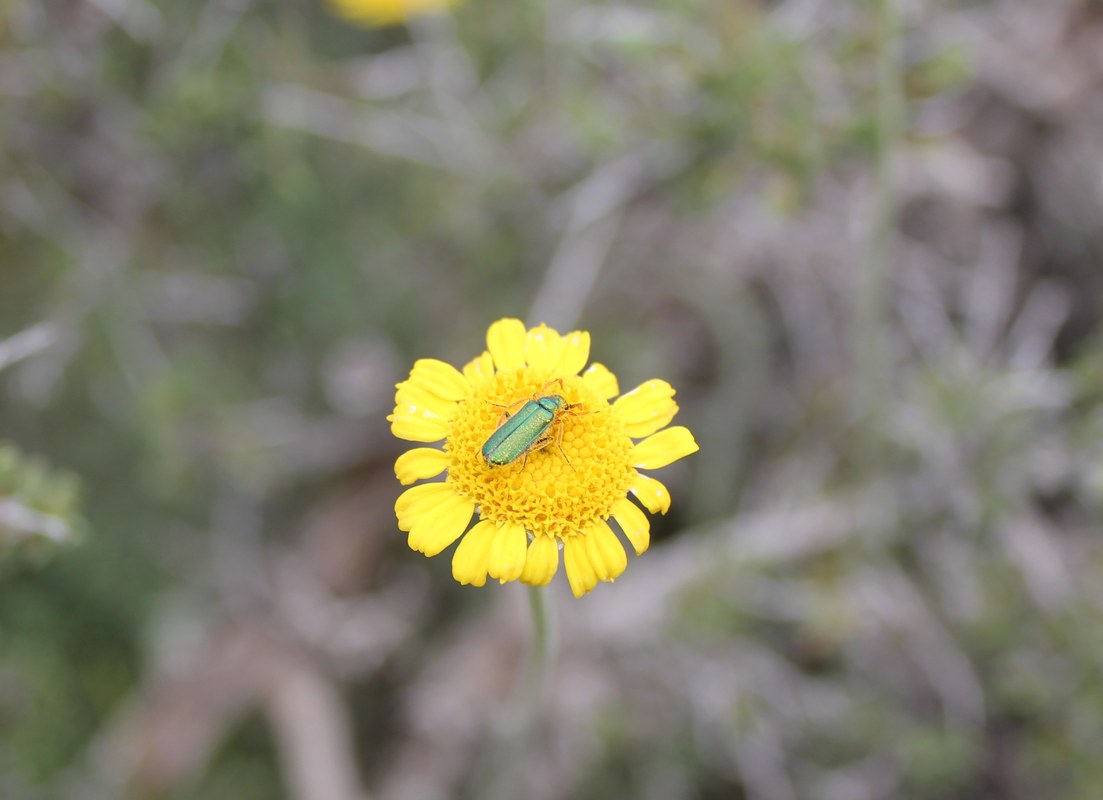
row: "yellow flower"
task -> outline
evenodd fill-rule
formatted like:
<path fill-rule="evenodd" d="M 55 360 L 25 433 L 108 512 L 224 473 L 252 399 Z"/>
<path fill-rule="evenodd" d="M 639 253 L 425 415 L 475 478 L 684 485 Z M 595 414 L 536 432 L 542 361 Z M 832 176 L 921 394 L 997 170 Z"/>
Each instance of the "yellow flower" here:
<path fill-rule="evenodd" d="M 417 442 L 444 442 L 443 447 L 416 447 L 399 456 L 395 465 L 396 477 L 405 485 L 447 473 L 443 481 L 418 484 L 402 493 L 395 505 L 399 528 L 408 532 L 410 548 L 433 557 L 463 536 L 452 558 L 453 575 L 461 584 L 484 585 L 488 576 L 503 583 L 518 579 L 529 585 L 548 584 L 558 569 L 560 548 L 573 594 L 580 598 L 601 581 L 613 581 L 628 566 L 625 550 L 609 523 L 611 517 L 639 556 L 649 547 L 650 527 L 646 514 L 627 496 L 630 491 L 647 511 L 666 513 L 671 501 L 665 485 L 637 470 L 660 468 L 699 449 L 688 428 L 667 426 L 678 411 L 672 387 L 663 380 L 650 380 L 620 397 L 616 377 L 598 362 L 579 374 L 589 359 L 590 335 L 579 330 L 563 336 L 544 324 L 527 331 L 520 319 L 502 319 L 489 326 L 486 351 L 459 370 L 437 359 L 416 360 L 408 379 L 397 385 L 395 412 L 388 417 L 395 437 Z M 528 401 L 556 393 L 570 405 L 557 411 L 545 444 L 502 466 L 489 465 L 482 453 L 483 445 L 511 411 L 515 413 Z M 467 529 L 475 513 L 480 519 Z"/>
<path fill-rule="evenodd" d="M 438 12 L 454 5 L 455 0 L 329 0 L 330 5 L 338 15 L 351 22 L 369 27 L 378 27 L 402 23 L 412 18 Z"/>

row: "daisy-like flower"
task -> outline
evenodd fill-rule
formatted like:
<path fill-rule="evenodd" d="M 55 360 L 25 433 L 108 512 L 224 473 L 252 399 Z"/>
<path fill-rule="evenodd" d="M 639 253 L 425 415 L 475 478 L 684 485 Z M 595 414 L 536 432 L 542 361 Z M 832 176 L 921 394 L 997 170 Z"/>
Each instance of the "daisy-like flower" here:
<path fill-rule="evenodd" d="M 351 22 L 368 27 L 380 27 L 402 23 L 412 18 L 439 12 L 455 4 L 455 0 L 328 0 L 329 4 L 338 15 Z"/>
<path fill-rule="evenodd" d="M 609 523 L 612 519 L 638 555 L 649 547 L 651 523 L 629 492 L 650 512 L 667 513 L 671 498 L 663 483 L 638 471 L 661 468 L 700 449 L 688 428 L 667 426 L 678 411 L 673 388 L 663 380 L 650 380 L 620 397 L 616 377 L 598 362 L 579 374 L 589 359 L 590 335 L 580 330 L 562 336 L 543 324 L 527 331 L 520 319 L 502 319 L 489 326 L 486 351 L 459 370 L 437 359 L 416 360 L 408 379 L 397 385 L 395 412 L 389 417 L 395 437 L 442 446 L 412 448 L 397 459 L 395 473 L 403 485 L 445 474 L 444 480 L 418 484 L 400 494 L 395 507 L 399 528 L 407 533 L 410 548 L 434 557 L 462 537 L 452 559 L 453 576 L 462 584 L 483 586 L 489 576 L 503 583 L 518 580 L 530 585 L 548 584 L 558 570 L 560 549 L 573 595 L 580 598 L 600 581 L 614 581 L 627 567 L 626 551 Z M 554 394 L 565 400 L 537 446 L 503 465 L 491 465 L 483 455 L 483 446 L 500 425 L 528 401 Z"/>

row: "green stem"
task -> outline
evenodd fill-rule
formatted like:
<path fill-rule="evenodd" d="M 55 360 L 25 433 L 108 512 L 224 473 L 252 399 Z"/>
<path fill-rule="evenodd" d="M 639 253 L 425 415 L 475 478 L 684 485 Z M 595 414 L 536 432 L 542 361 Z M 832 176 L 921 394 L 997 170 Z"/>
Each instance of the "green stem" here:
<path fill-rule="evenodd" d="M 516 700 L 511 712 L 504 718 L 494 738 L 489 760 L 485 765 L 479 783 L 483 786 L 482 797 L 491 800 L 514 800 L 527 794 L 525 783 L 526 769 L 537 742 L 537 734 L 542 715 L 548 669 L 554 642 L 551 609 L 547 601 L 546 587 L 528 587 L 532 632 L 531 647 L 524 677 L 517 687 L 521 694 Z"/>
<path fill-rule="evenodd" d="M 525 693 L 527 708 L 525 724 L 526 732 L 530 734 L 538 715 L 541 697 L 543 693 L 550 649 L 551 617 L 545 595 L 546 589 L 541 586 L 529 586 L 528 591 L 532 624 L 532 644 L 525 687 Z"/>

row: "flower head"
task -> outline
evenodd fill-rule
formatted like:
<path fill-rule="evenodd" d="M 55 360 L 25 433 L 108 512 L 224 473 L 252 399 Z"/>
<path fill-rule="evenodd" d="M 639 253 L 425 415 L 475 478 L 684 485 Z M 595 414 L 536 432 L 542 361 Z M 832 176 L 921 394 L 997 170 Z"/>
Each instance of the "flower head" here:
<path fill-rule="evenodd" d="M 663 380 L 651 380 L 619 397 L 617 379 L 598 362 L 582 371 L 589 358 L 590 334 L 578 330 L 562 336 L 543 324 L 527 331 L 519 319 L 502 319 L 489 326 L 486 351 L 459 370 L 440 360 L 417 360 L 408 379 L 397 385 L 395 412 L 388 417 L 395 437 L 417 442 L 443 442 L 443 447 L 417 447 L 398 457 L 395 473 L 404 485 L 446 474 L 443 481 L 422 483 L 404 491 L 395 504 L 400 529 L 408 532 L 410 548 L 434 557 L 462 536 L 453 556 L 453 575 L 459 583 L 483 586 L 488 576 L 503 582 L 518 580 L 531 585 L 548 584 L 558 569 L 560 548 L 572 591 L 577 598 L 591 591 L 598 581 L 613 581 L 628 566 L 624 547 L 609 524 L 611 518 L 639 555 L 649 547 L 650 520 L 628 496 L 631 492 L 647 511 L 666 513 L 671 502 L 666 486 L 638 470 L 660 468 L 699 449 L 686 427 L 666 427 L 678 411 L 673 388 Z M 504 442 L 490 460 L 484 451 L 492 435 L 501 429 L 494 442 Z"/>
<path fill-rule="evenodd" d="M 456 0 L 329 0 L 329 4 L 338 15 L 353 23 L 369 27 L 380 27 L 402 23 L 414 17 L 439 12 L 453 5 Z"/>

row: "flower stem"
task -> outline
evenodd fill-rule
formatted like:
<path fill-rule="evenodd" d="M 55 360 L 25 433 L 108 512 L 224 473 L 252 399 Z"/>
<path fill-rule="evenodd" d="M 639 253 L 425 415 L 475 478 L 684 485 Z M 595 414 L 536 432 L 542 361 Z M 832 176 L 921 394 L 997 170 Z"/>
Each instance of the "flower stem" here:
<path fill-rule="evenodd" d="M 552 613 L 546 594 L 547 588 L 529 586 L 528 591 L 532 629 L 531 647 L 525 673 L 517 688 L 520 693 L 511 712 L 502 720 L 494 738 L 489 760 L 480 771 L 482 775 L 477 782 L 483 786 L 481 796 L 490 800 L 512 800 L 528 795 L 525 779 L 536 747 L 538 729 L 541 720 L 548 670 L 554 643 Z"/>
<path fill-rule="evenodd" d="M 550 651 L 552 619 L 545 596 L 546 588 L 542 586 L 529 586 L 528 591 L 532 624 L 532 648 L 529 659 L 525 691 L 527 703 L 525 725 L 526 732 L 530 735 L 539 712 L 540 700 L 542 696 Z"/>

